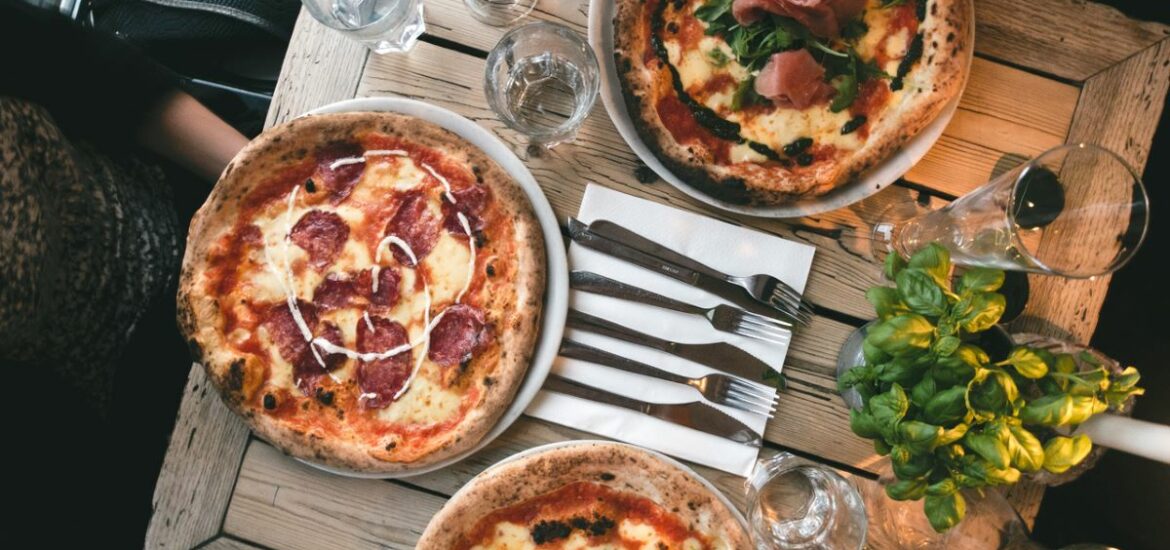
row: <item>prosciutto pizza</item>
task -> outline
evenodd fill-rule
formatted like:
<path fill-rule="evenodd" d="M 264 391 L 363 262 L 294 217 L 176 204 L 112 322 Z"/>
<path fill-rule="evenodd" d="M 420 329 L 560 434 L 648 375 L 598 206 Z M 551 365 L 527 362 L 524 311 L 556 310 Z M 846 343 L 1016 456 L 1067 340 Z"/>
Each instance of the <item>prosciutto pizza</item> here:
<path fill-rule="evenodd" d="M 650 453 L 628 445 L 603 442 L 582 442 L 546 450 L 499 464 L 483 472 L 462 489 L 432 519 L 416 547 L 420 549 L 453 550 L 526 549 L 651 548 L 659 550 L 740 549 L 752 548 L 745 528 L 719 497 L 689 473 Z"/>
<path fill-rule="evenodd" d="M 629 114 L 644 141 L 673 173 L 708 194 L 736 204 L 773 205 L 827 193 L 890 155 L 931 121 L 961 92 L 969 64 L 972 0 L 616 0 L 615 59 Z"/>
<path fill-rule="evenodd" d="M 338 467 L 367 472 L 395 472 L 442 460 L 476 445 L 507 407 L 524 375 L 534 347 L 544 288 L 544 242 L 524 192 L 485 154 L 456 135 L 424 121 L 391 113 L 347 113 L 302 118 L 264 133 L 236 156 L 191 224 L 178 293 L 179 323 L 195 354 L 228 405 L 244 417 L 256 433 L 291 455 Z"/>

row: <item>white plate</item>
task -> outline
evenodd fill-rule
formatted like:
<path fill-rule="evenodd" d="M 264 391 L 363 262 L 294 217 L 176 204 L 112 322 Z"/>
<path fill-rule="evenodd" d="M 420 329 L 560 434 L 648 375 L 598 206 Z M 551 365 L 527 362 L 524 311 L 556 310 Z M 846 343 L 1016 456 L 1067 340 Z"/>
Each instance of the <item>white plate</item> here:
<path fill-rule="evenodd" d="M 367 473 L 331 467 L 305 460 L 300 461 L 322 470 L 344 476 L 364 478 L 400 478 L 423 474 L 443 468 L 462 460 L 478 451 L 501 434 L 518 418 L 538 392 L 548 374 L 562 338 L 568 306 L 568 268 L 560 230 L 553 210 L 533 176 L 516 155 L 499 139 L 467 118 L 446 109 L 415 100 L 389 97 L 352 99 L 334 103 L 309 111 L 306 115 L 370 111 L 402 113 L 428 121 L 455 133 L 487 154 L 516 181 L 527 195 L 543 233 L 547 260 L 547 279 L 541 327 L 532 361 L 512 402 L 491 430 L 472 448 L 456 456 L 416 469 L 391 473 Z"/>
<path fill-rule="evenodd" d="M 649 454 L 682 471 L 701 484 L 719 499 L 731 513 L 734 518 L 750 537 L 751 530 L 746 520 L 738 508 L 729 500 L 725 494 L 709 481 L 684 464 L 668 456 L 653 450 L 638 446 L 610 440 L 572 440 L 545 444 L 516 453 L 490 466 L 461 487 L 447 502 L 453 501 L 470 488 L 478 479 L 488 477 L 501 466 L 522 458 L 559 448 L 582 445 L 599 444 L 617 445 L 634 449 Z"/>
<path fill-rule="evenodd" d="M 894 182 L 918 162 L 940 137 L 957 109 L 963 91 L 946 105 L 938 117 L 888 159 L 862 174 L 855 180 L 820 196 L 775 206 L 751 206 L 724 201 L 707 194 L 676 176 L 665 167 L 643 141 L 637 132 L 627 111 L 614 59 L 613 30 L 614 0 L 590 0 L 588 21 L 589 41 L 602 67 L 600 93 L 603 102 L 618 131 L 641 160 L 668 183 L 696 200 L 724 210 L 749 215 L 773 218 L 789 218 L 813 215 L 837 209 L 861 200 L 879 191 Z M 972 23 L 967 52 L 969 67 L 974 49 L 974 26 Z M 972 6 L 971 21 L 975 17 Z"/>

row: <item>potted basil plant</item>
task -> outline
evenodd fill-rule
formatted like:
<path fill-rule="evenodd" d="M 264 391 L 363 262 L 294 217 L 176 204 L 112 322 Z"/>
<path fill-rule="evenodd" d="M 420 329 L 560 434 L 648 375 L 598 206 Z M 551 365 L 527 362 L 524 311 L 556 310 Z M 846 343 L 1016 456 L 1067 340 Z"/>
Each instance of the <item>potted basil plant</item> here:
<path fill-rule="evenodd" d="M 1084 460 L 1093 446 L 1087 435 L 1068 435 L 1070 429 L 1140 393 L 1138 371 L 1133 367 L 1111 372 L 1090 356 L 1080 357 L 1019 345 L 997 361 L 976 343 L 980 334 L 996 325 L 1005 309 L 1005 298 L 997 292 L 1004 280 L 1004 271 L 984 268 L 967 269 L 952 286 L 950 252 L 934 243 L 905 260 L 897 254 L 888 255 L 883 274 L 896 285 L 872 287 L 865 295 L 879 316 L 862 341 L 864 363 L 845 372 L 839 379 L 840 390 L 855 389 L 862 398 L 862 407 L 851 411 L 851 429 L 859 436 L 873 440 L 875 452 L 889 457 L 896 480 L 885 486 L 886 495 L 895 500 L 924 500 L 924 511 L 933 529 L 941 533 L 961 522 L 967 510 L 962 491 L 1015 484 L 1022 476 L 1047 472 L 1059 475 Z"/>

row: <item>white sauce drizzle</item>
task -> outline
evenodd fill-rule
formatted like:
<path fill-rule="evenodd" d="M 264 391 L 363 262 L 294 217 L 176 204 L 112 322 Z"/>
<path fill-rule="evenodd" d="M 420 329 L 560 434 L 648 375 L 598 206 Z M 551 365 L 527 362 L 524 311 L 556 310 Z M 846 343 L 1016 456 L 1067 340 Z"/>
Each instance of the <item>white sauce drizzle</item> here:
<path fill-rule="evenodd" d="M 421 163 L 421 166 L 441 183 L 444 188 L 444 196 L 454 204 L 457 202 L 451 191 L 451 189 L 449 181 L 435 170 L 427 163 Z"/>
<path fill-rule="evenodd" d="M 386 150 L 373 150 L 365 151 L 361 157 L 348 157 L 338 159 L 329 164 L 331 171 L 343 166 L 362 163 L 366 162 L 367 158 L 375 156 L 398 156 L 405 157 L 409 154 L 403 150 Z"/>
<path fill-rule="evenodd" d="M 378 293 L 379 283 L 380 266 L 375 264 L 371 268 L 371 292 L 374 294 Z"/>
<path fill-rule="evenodd" d="M 468 237 L 468 242 L 470 253 L 467 278 L 463 287 L 456 297 L 455 302 L 460 302 L 462 298 L 468 290 L 475 272 L 476 260 L 476 251 L 475 240 L 466 217 L 462 212 L 456 211 L 457 218 Z"/>
<path fill-rule="evenodd" d="M 368 329 L 372 332 L 376 329 L 375 328 L 372 323 L 372 321 L 367 311 L 363 311 L 362 317 Z"/>

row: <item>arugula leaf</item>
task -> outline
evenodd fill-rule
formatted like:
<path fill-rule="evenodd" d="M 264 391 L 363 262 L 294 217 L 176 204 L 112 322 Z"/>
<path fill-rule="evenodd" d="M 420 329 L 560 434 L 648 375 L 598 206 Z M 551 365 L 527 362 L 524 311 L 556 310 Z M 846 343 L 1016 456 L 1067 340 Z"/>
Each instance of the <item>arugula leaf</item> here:
<path fill-rule="evenodd" d="M 723 50 L 719 48 L 714 48 L 707 51 L 707 56 L 715 67 L 720 68 L 725 67 L 731 60 Z"/>
<path fill-rule="evenodd" d="M 755 76 L 750 76 L 746 79 L 739 82 L 736 89 L 733 93 L 731 103 L 731 110 L 736 111 L 763 100 L 754 90 L 754 86 Z"/>
<path fill-rule="evenodd" d="M 696 18 L 709 24 L 715 23 L 725 15 L 731 15 L 731 11 L 733 0 L 710 0 L 696 9 L 694 13 Z"/>

